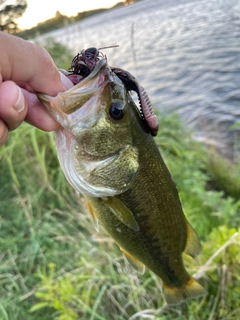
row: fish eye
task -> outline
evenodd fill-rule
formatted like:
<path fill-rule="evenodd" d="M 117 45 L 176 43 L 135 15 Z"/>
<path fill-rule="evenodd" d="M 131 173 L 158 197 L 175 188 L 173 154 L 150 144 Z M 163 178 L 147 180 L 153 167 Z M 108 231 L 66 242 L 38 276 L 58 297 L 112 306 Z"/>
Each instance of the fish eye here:
<path fill-rule="evenodd" d="M 113 102 L 110 107 L 109 109 L 109 113 L 112 119 L 115 120 L 121 120 L 124 116 L 124 107 L 123 102 L 122 104 L 119 100 L 118 102 Z"/>

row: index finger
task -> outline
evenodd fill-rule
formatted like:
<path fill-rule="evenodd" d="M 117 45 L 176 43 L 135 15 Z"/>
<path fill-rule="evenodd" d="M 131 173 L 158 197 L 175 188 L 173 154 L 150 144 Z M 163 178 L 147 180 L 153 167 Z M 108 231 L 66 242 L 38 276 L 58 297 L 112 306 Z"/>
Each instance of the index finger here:
<path fill-rule="evenodd" d="M 51 95 L 56 95 L 58 92 L 66 90 L 60 79 L 59 73 L 51 57 L 45 49 L 37 45 L 17 37 L 0 32 L 0 50 L 1 54 L 0 65 L 0 83 L 4 80 L 12 80 L 15 82 L 26 82 L 33 90 Z"/>

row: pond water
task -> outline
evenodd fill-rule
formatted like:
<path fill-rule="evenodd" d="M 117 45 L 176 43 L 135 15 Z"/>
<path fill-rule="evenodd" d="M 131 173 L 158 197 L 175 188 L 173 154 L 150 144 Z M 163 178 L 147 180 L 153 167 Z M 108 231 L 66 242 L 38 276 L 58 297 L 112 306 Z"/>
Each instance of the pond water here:
<path fill-rule="evenodd" d="M 203 140 L 207 143 L 216 147 L 231 159 L 240 147 L 239 136 L 240 129 L 231 126 L 240 120 L 240 23 L 240 0 L 142 0 L 133 5 L 112 10 L 92 17 L 39 37 L 40 40 L 50 36 L 72 48 L 75 54 L 83 49 L 94 46 L 98 48 L 118 44 L 120 48 L 108 49 L 104 50 L 111 66 L 119 67 L 127 70 L 136 76 L 149 95 L 155 108 L 163 114 L 173 113 L 177 112 L 187 125 L 193 128 L 195 138 Z"/>

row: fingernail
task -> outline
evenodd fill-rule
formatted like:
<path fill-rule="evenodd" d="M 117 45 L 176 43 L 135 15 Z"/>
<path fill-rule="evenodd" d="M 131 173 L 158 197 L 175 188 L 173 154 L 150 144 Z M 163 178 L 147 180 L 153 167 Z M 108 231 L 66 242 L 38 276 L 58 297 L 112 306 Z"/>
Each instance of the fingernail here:
<path fill-rule="evenodd" d="M 72 88 L 73 87 L 73 83 L 61 72 L 59 72 L 60 74 L 61 81 L 65 88 L 68 89 Z"/>
<path fill-rule="evenodd" d="M 25 99 L 23 94 L 20 88 L 17 85 L 18 93 L 18 97 L 17 101 L 13 107 L 17 112 L 20 112 L 24 110 L 25 106 Z"/>

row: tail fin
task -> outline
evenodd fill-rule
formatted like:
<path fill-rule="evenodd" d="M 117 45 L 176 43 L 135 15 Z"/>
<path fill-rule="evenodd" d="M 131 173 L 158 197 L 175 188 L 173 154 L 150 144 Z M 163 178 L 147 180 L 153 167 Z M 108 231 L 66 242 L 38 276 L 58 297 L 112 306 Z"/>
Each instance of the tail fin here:
<path fill-rule="evenodd" d="M 185 284 L 180 287 L 173 287 L 167 286 L 163 284 L 163 290 L 166 301 L 169 305 L 177 305 L 188 299 L 195 298 L 202 296 L 207 294 L 207 292 L 195 279 L 191 278 L 190 278 L 186 284 Z"/>

